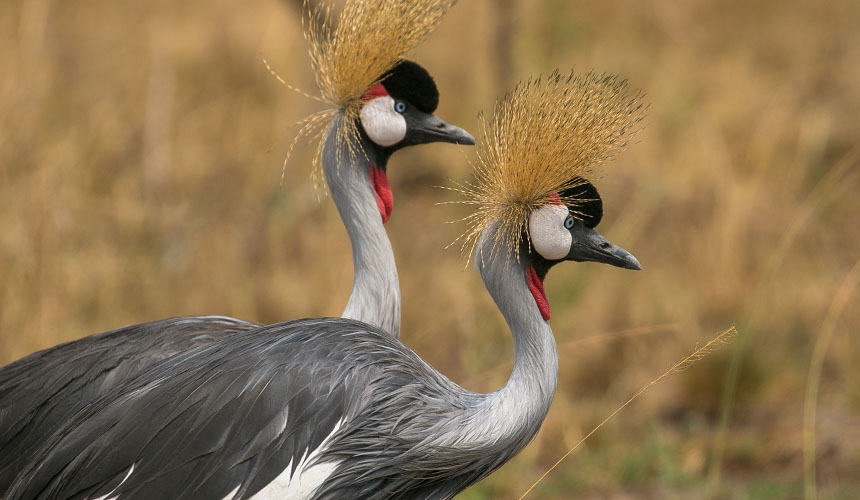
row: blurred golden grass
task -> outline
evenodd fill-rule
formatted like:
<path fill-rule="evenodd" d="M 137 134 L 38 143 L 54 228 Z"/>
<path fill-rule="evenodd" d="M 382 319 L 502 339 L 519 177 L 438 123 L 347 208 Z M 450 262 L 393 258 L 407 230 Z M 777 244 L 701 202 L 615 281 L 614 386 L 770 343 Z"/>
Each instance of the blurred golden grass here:
<path fill-rule="evenodd" d="M 667 377 L 678 374 L 713 352 L 728 342 L 738 332 L 732 327 L 717 334 L 701 347 L 697 347 L 694 351 L 674 364 L 667 370 L 643 386 L 634 394 L 605 418 L 590 431 L 586 434 L 531 485 L 518 499 L 523 500 L 530 492 L 580 446 L 591 436 L 622 411 L 651 388 L 663 381 Z"/>
<path fill-rule="evenodd" d="M 834 295 L 860 254 L 860 140 L 860 4 L 852 0 L 781 2 L 674 2 L 526 0 L 458 2 L 433 35 L 413 55 L 434 74 L 441 92 L 440 116 L 475 132 L 478 112 L 520 79 L 558 67 L 619 73 L 651 103 L 645 130 L 598 182 L 607 210 L 600 232 L 637 255 L 645 269 L 638 274 L 590 264 L 562 266 L 546 281 L 559 345 L 598 334 L 669 324 L 652 335 L 628 335 L 561 349 L 560 389 L 537 440 L 504 468 L 463 495 L 467 499 L 516 498 L 555 461 L 639 388 L 714 332 L 737 323 L 742 341 L 658 385 L 591 437 L 527 498 L 799 498 L 803 495 L 802 422 L 804 391 L 812 350 Z M 295 130 L 289 125 L 320 106 L 282 87 L 259 60 L 262 53 L 287 82 L 305 90 L 315 87 L 294 1 L 141 2 L 15 0 L 0 3 L 0 327 L 0 362 L 7 362 L 41 348 L 118 326 L 179 315 L 223 314 L 265 322 L 340 313 L 347 298 L 351 273 L 348 242 L 331 201 L 318 203 L 309 179 L 312 148 L 298 150 L 279 189 L 280 164 Z M 508 332 L 474 272 L 466 271 L 458 251 L 442 250 L 463 228 L 443 223 L 465 215 L 458 207 L 433 205 L 452 196 L 431 186 L 466 177 L 468 148 L 433 144 L 397 154 L 389 170 L 396 203 L 388 228 L 398 261 L 404 298 L 403 339 L 433 365 L 473 390 L 493 390 L 505 381 L 512 354 Z M 859 301 L 847 301 L 823 359 L 817 406 L 816 465 L 819 499 L 852 498 L 860 468 Z M 728 402 L 720 400 L 728 367 L 736 366 L 738 387 Z M 725 433 L 717 433 L 720 413 L 726 414 Z M 709 491 L 707 471 L 719 470 Z"/>
<path fill-rule="evenodd" d="M 848 303 L 860 283 L 860 260 L 858 260 L 845 277 L 842 283 L 838 288 L 831 303 L 816 340 L 808 373 L 804 403 L 803 437 L 804 479 L 804 494 L 806 499 L 813 500 L 817 497 L 816 456 L 816 420 L 818 393 L 820 387 L 824 360 L 835 330 L 835 326 L 838 322 Z"/>

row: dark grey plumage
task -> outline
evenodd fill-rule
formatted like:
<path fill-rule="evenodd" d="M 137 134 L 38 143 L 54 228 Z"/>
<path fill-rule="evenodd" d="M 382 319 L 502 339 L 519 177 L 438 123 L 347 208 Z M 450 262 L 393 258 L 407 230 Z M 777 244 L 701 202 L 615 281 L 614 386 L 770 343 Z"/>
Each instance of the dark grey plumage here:
<path fill-rule="evenodd" d="M 0 475 L 0 497 L 46 438 L 88 404 L 131 375 L 161 360 L 188 349 L 237 332 L 255 329 L 260 324 L 212 315 L 169 319 L 130 326 L 62 344 L 30 355 L 0 368 Z"/>
<path fill-rule="evenodd" d="M 438 446 L 432 436 L 457 434 L 462 423 L 460 417 L 483 396 L 467 392 L 431 368 L 419 356 L 388 334 L 363 323 L 337 318 L 299 320 L 265 327 L 184 353 L 145 371 L 72 419 L 48 445 L 62 451 L 38 457 L 8 498 L 93 498 L 111 492 L 123 499 L 148 498 L 245 499 L 260 491 L 307 448 L 315 449 L 339 422 L 344 422 L 319 460 L 344 463 L 312 497 L 316 499 L 369 498 L 448 498 L 504 462 L 517 450 L 507 448 L 491 455 Z M 114 491 L 133 464 L 134 472 Z"/>

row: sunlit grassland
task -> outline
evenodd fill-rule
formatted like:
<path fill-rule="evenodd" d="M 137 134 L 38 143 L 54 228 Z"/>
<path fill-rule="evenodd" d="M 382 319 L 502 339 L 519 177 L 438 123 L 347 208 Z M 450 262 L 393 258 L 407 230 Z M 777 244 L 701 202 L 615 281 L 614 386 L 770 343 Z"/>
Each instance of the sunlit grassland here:
<path fill-rule="evenodd" d="M 738 325 L 735 342 L 653 388 L 598 431 L 546 478 L 527 498 L 791 499 L 803 497 L 803 407 L 813 347 L 846 274 L 860 257 L 860 3 L 850 0 L 680 2 L 531 0 L 519 2 L 463 0 L 414 56 L 433 73 L 442 94 L 439 115 L 476 133 L 477 115 L 517 80 L 559 67 L 619 73 L 645 92 L 650 106 L 645 129 L 596 183 L 605 201 L 603 235 L 637 255 L 644 269 L 635 273 L 589 263 L 554 268 L 546 283 L 560 355 L 559 389 L 546 422 L 536 440 L 504 468 L 463 495 L 467 499 L 516 498 L 553 463 L 630 396 L 720 329 Z M 341 313 L 351 286 L 348 241 L 330 199 L 318 199 L 309 178 L 311 148 L 298 148 L 279 185 L 281 164 L 298 120 L 320 107 L 279 84 L 261 62 L 261 54 L 290 85 L 315 90 L 294 1 L 86 1 L 14 0 L 0 3 L 0 362 L 8 362 L 41 348 L 120 326 L 173 316 L 217 313 L 264 322 Z M 465 215 L 461 207 L 435 204 L 455 197 L 435 187 L 468 177 L 470 148 L 436 144 L 398 153 L 388 167 L 396 204 L 388 225 L 403 285 L 403 340 L 452 379 L 473 390 L 490 391 L 504 383 L 513 356 L 509 333 L 476 274 L 455 248 L 444 249 L 464 228 L 447 222 Z M 854 293 L 841 310 L 823 359 L 817 406 L 817 488 L 819 499 L 854 498 L 860 467 L 860 295 Z M 724 381 L 734 368 L 736 390 L 727 392 Z"/>

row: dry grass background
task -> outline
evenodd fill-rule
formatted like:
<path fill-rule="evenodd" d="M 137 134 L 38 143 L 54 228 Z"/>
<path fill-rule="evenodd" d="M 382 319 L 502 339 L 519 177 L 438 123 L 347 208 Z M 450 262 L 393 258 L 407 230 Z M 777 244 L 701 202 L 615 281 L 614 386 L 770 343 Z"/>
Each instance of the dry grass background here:
<path fill-rule="evenodd" d="M 518 79 L 556 67 L 604 70 L 625 75 L 651 102 L 647 128 L 598 183 L 607 207 L 601 233 L 633 252 L 645 266 L 639 274 L 590 264 L 562 266 L 546 281 L 561 358 L 560 384 L 551 412 L 536 441 L 495 475 L 462 495 L 464 499 L 516 498 L 553 462 L 635 391 L 716 331 L 735 323 L 741 331 L 734 344 L 658 385 L 593 436 L 531 493 L 530 498 L 802 498 L 802 432 L 804 392 L 813 346 L 844 276 L 860 257 L 860 30 L 860 3 L 853 0 L 737 1 L 472 0 L 460 2 L 414 56 L 435 75 L 441 92 L 440 116 L 475 131 L 476 115 Z M 331 201 L 317 202 L 309 178 L 309 148 L 297 152 L 279 188 L 281 161 L 294 131 L 289 125 L 318 107 L 278 84 L 259 60 L 261 52 L 292 85 L 314 88 L 295 3 L 270 0 L 107 1 L 10 0 L 0 5 L 0 363 L 58 343 L 124 325 L 173 316 L 216 313 L 265 322 L 340 313 L 350 290 L 351 263 L 347 238 Z M 504 382 L 512 358 L 509 334 L 476 275 L 456 251 L 442 249 L 462 228 L 442 222 L 462 216 L 457 207 L 433 205 L 451 195 L 432 187 L 468 175 L 465 157 L 457 146 L 434 145 L 397 154 L 389 168 L 397 208 L 388 226 L 399 265 L 404 300 L 403 339 L 439 369 L 473 390 L 492 390 Z M 816 443 L 819 499 L 855 498 L 860 484 L 860 294 L 852 295 L 836 321 L 820 378 Z M 725 391 L 735 373 L 736 391 Z"/>

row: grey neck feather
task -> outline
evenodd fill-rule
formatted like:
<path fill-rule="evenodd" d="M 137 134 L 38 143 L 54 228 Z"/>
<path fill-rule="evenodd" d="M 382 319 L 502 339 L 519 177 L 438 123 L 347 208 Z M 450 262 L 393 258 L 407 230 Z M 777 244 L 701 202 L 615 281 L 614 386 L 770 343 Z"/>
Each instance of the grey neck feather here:
<path fill-rule="evenodd" d="M 466 414 L 462 423 L 470 436 L 468 440 L 482 442 L 486 446 L 499 447 L 510 457 L 529 442 L 539 429 L 550 407 L 557 384 L 558 359 L 554 337 L 548 322 L 543 319 L 525 280 L 530 256 L 521 254 L 519 262 L 514 255 L 491 251 L 492 244 L 484 237 L 478 247 L 476 263 L 486 287 L 510 328 L 514 343 L 515 357 L 513 371 L 505 386 L 497 391 L 478 398 L 477 402 Z"/>
<path fill-rule="evenodd" d="M 354 159 L 346 152 L 339 155 L 336 150 L 336 129 L 343 125 L 343 115 L 339 114 L 334 120 L 328 131 L 322 153 L 323 170 L 331 195 L 346 229 L 351 243 L 354 267 L 354 280 L 352 292 L 342 317 L 362 321 L 382 329 L 395 337 L 399 336 L 400 331 L 401 301 L 398 277 L 392 248 L 381 218 L 369 176 L 369 164 L 376 161 L 373 146 L 363 143 L 365 154 L 357 147 Z"/>

